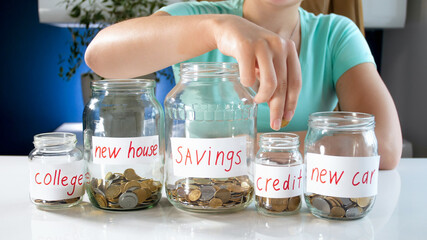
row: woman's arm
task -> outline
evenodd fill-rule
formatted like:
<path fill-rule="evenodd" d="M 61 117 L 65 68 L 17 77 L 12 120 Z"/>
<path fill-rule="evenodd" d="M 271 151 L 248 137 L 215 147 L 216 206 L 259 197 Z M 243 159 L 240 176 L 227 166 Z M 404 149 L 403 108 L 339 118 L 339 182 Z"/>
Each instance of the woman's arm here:
<path fill-rule="evenodd" d="M 239 62 L 241 81 L 244 86 L 252 86 L 255 82 L 255 71 L 259 68 L 260 76 L 260 87 L 255 99 L 256 103 L 268 102 L 271 108 L 270 119 L 270 124 L 273 129 L 279 129 L 285 112 L 294 112 L 301 87 L 301 72 L 297 52 L 293 42 L 282 38 L 278 35 L 240 17 L 232 15 L 213 15 L 171 16 L 164 12 L 158 12 L 152 16 L 133 19 L 122 22 L 103 29 L 89 45 L 85 55 L 86 64 L 99 75 L 109 78 L 126 78 L 144 75 L 177 63 L 200 55 L 217 48 L 223 54 L 234 57 Z"/>
<path fill-rule="evenodd" d="M 375 116 L 376 126 L 375 131 L 378 141 L 379 153 L 381 157 L 380 164 L 380 169 L 392 169 L 396 167 L 401 157 L 402 147 L 402 140 L 401 129 L 397 112 L 393 100 L 375 67 L 372 63 L 362 63 L 346 71 L 339 79 L 336 86 L 339 102 L 340 110 L 345 111 L 361 112 L 373 114 Z"/>

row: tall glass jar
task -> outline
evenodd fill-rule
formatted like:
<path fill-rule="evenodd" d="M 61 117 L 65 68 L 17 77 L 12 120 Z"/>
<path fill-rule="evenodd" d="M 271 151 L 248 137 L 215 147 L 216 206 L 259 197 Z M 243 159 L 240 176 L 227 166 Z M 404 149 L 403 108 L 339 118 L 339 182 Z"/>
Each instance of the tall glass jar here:
<path fill-rule="evenodd" d="M 44 133 L 34 136 L 34 149 L 29 155 L 30 165 L 30 199 L 37 207 L 44 208 L 63 208 L 73 206 L 81 202 L 84 194 L 85 170 L 85 163 L 81 151 L 76 146 L 77 141 L 75 134 L 58 132 Z"/>
<path fill-rule="evenodd" d="M 178 208 L 190 211 L 203 212 L 226 212 L 239 210 L 245 208 L 250 202 L 253 195 L 253 188 L 252 175 L 249 171 L 254 155 L 254 141 L 256 134 L 256 105 L 251 95 L 246 88 L 242 86 L 239 80 L 239 71 L 236 63 L 186 63 L 181 65 L 181 80 L 165 100 L 166 124 L 166 176 L 167 186 L 166 190 L 169 201 Z"/>
<path fill-rule="evenodd" d="M 377 140 L 374 131 L 375 123 L 374 116 L 366 113 L 344 112 L 320 112 L 311 114 L 309 118 L 309 127 L 305 142 L 306 185 L 305 198 L 308 207 L 313 215 L 326 218 L 347 220 L 360 218 L 366 215 L 372 208 L 377 192 L 379 161 Z"/>
<path fill-rule="evenodd" d="M 162 109 L 154 94 L 155 81 L 151 80 L 129 79 L 127 80 L 103 80 L 93 81 L 91 85 L 92 91 L 92 98 L 86 106 L 83 117 L 84 137 L 84 156 L 88 163 L 88 168 L 91 178 L 86 188 L 91 203 L 98 208 L 110 210 L 128 210 L 150 208 L 160 201 L 163 181 L 164 149 L 164 117 Z"/>
<path fill-rule="evenodd" d="M 301 202 L 303 191 L 304 182 L 303 175 L 303 162 L 301 154 L 299 151 L 299 139 L 298 135 L 291 133 L 263 133 L 260 138 L 260 148 L 256 156 L 255 169 L 255 193 L 256 207 L 259 213 L 269 215 L 290 215 L 298 212 L 301 206 Z"/>

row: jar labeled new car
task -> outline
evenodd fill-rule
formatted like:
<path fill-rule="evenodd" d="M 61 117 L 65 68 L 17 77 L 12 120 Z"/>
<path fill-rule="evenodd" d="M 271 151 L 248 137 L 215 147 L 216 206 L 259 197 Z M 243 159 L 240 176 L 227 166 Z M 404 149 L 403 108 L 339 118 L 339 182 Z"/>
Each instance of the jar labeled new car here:
<path fill-rule="evenodd" d="M 306 183 L 305 198 L 308 207 L 313 215 L 326 218 L 347 220 L 360 218 L 364 216 L 371 210 L 377 194 L 379 162 L 378 145 L 374 130 L 375 126 L 374 116 L 366 113 L 346 112 L 320 112 L 311 114 L 309 118 L 309 126 L 305 142 Z"/>
<path fill-rule="evenodd" d="M 250 169 L 254 156 L 254 141 L 256 134 L 256 105 L 250 92 L 240 84 L 238 65 L 234 63 L 186 63 L 181 65 L 181 80 L 165 100 L 166 124 L 166 190 L 169 201 L 175 206 L 181 209 L 200 212 L 226 212 L 239 210 L 245 208 L 251 201 L 253 194 L 252 174 Z"/>
<path fill-rule="evenodd" d="M 291 133 L 282 133 L 277 132 L 273 133 L 265 133 L 260 136 L 260 148 L 256 156 L 254 182 L 255 180 L 255 193 L 256 207 L 259 213 L 269 215 L 288 215 L 296 213 L 300 210 L 304 185 L 303 170 L 303 162 L 301 154 L 299 151 L 299 139 L 298 135 Z"/>
<path fill-rule="evenodd" d="M 162 109 L 154 94 L 155 81 L 151 80 L 133 79 L 125 79 L 123 80 L 101 80 L 93 81 L 91 85 L 92 91 L 92 98 L 86 106 L 84 113 L 84 156 L 88 163 L 90 178 L 86 188 L 91 203 L 98 208 L 110 210 L 128 210 L 150 208 L 160 201 L 163 182 L 164 148 L 164 117 Z"/>

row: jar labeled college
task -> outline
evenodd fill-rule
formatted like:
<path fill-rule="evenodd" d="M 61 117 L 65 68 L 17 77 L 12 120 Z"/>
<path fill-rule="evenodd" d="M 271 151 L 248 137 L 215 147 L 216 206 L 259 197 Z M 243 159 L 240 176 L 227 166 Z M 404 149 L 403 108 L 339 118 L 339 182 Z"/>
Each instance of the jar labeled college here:
<path fill-rule="evenodd" d="M 112 210 L 127 210 L 149 208 L 157 204 L 160 199 L 163 180 L 164 146 L 164 117 L 161 105 L 156 99 L 154 93 L 155 82 L 151 80 L 131 79 L 127 80 L 103 80 L 93 81 L 91 85 L 92 91 L 92 98 L 86 106 L 84 113 L 84 156 L 88 163 L 88 169 L 91 177 L 86 188 L 91 203 L 98 208 Z"/>
<path fill-rule="evenodd" d="M 82 153 L 76 146 L 77 141 L 75 134 L 58 132 L 44 133 L 34 136 L 34 144 L 35 148 L 29 155 L 30 179 L 30 199 L 37 207 L 46 208 L 61 208 L 74 206 L 81 202 L 84 194 L 85 172 L 85 164 Z"/>
<path fill-rule="evenodd" d="M 309 118 L 309 127 L 305 142 L 306 185 L 305 200 L 312 214 L 316 216 L 334 219 L 357 219 L 366 215 L 371 209 L 374 203 L 377 192 L 379 163 L 380 158 L 377 151 L 378 147 L 374 129 L 375 125 L 374 116 L 369 114 L 349 112 L 321 112 L 311 114 Z"/>
<path fill-rule="evenodd" d="M 268 215 L 287 215 L 296 213 L 300 210 L 304 184 L 303 171 L 303 162 L 302 157 L 299 151 L 299 139 L 298 135 L 290 133 L 263 133 L 260 139 L 260 149 L 257 154 L 256 158 L 254 179 L 255 183 L 255 193 L 256 207 L 259 212 Z"/>
<path fill-rule="evenodd" d="M 253 195 L 253 188 L 252 175 L 250 171 L 251 162 L 254 158 L 254 141 L 256 134 L 256 105 L 249 91 L 240 84 L 238 66 L 234 63 L 186 63 L 181 65 L 180 81 L 165 101 L 166 121 L 166 154 L 167 186 L 166 190 L 169 201 L 176 207 L 190 211 L 209 212 L 225 212 L 243 209 L 249 204 Z"/>

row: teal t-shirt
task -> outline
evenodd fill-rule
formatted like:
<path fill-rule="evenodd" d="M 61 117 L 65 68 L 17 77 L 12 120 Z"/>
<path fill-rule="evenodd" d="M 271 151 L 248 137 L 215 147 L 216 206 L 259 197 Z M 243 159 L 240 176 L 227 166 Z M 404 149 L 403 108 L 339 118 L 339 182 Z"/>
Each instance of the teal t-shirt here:
<path fill-rule="evenodd" d="M 308 117 L 312 112 L 331 111 L 336 107 L 338 101 L 335 89 L 336 84 L 341 75 L 351 68 L 359 64 L 367 62 L 375 63 L 364 36 L 353 22 L 346 17 L 334 14 L 324 15 L 315 15 L 300 8 L 301 41 L 299 58 L 302 72 L 302 86 L 295 114 L 288 126 L 284 127 L 279 131 L 298 131 L 307 130 Z M 230 0 L 219 2 L 185 2 L 173 4 L 162 8 L 158 11 L 164 11 L 174 16 L 205 14 L 231 14 L 239 16 L 243 15 L 242 9 L 244 0 Z M 270 127 L 270 115 L 269 108 L 266 102 L 258 105 L 257 126 L 258 132 L 268 132 L 273 131 Z M 200 56 L 190 59 L 184 62 L 237 62 L 234 58 L 224 55 L 216 49 Z M 179 63 L 173 66 L 175 78 L 179 82 Z"/>

